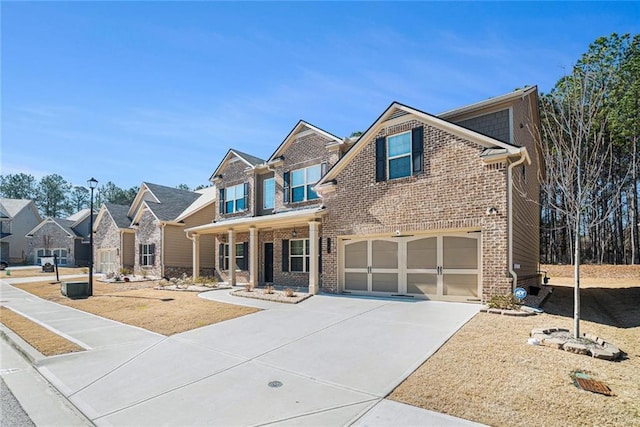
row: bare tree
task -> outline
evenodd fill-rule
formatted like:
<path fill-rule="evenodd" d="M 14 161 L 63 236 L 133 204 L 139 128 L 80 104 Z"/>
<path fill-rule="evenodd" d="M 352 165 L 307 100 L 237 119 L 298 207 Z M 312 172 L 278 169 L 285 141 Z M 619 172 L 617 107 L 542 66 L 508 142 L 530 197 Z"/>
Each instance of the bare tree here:
<path fill-rule="evenodd" d="M 574 337 L 580 337 L 580 292 L 581 236 L 589 234 L 590 230 L 606 221 L 617 209 L 621 199 L 620 194 L 624 187 L 624 180 L 616 179 L 619 175 L 613 144 L 607 131 L 606 97 L 612 77 L 601 70 L 597 73 L 577 66 L 572 74 L 561 79 L 551 92 L 541 97 L 541 117 L 539 130 L 540 152 L 546 166 L 540 177 L 541 187 L 549 207 L 564 216 L 573 241 L 572 245 L 574 270 Z"/>

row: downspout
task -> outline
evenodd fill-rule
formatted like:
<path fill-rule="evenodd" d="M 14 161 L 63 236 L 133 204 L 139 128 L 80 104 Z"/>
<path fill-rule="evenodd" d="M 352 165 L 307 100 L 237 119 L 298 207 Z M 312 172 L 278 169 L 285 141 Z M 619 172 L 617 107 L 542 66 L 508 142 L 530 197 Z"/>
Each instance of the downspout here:
<path fill-rule="evenodd" d="M 193 268 L 194 264 L 195 257 L 200 255 L 196 255 L 193 250 L 193 246 L 195 242 L 195 238 L 189 231 L 185 231 L 186 237 L 190 240 L 192 241 L 192 278 L 195 279 L 200 276 L 199 275 L 199 271 L 197 271 Z"/>
<path fill-rule="evenodd" d="M 164 222 L 160 222 L 159 226 L 161 230 L 161 242 L 160 263 L 160 278 L 165 277 L 165 270 L 164 272 L 165 267 L 164 263 L 165 243 L 165 229 L 166 223 Z"/>
<path fill-rule="evenodd" d="M 517 285 L 518 276 L 513 267 L 513 169 L 526 161 L 526 150 L 521 149 L 519 152 L 520 158 L 516 161 L 508 165 L 507 170 L 507 175 L 508 197 L 507 203 L 508 219 L 508 271 L 512 278 L 512 291 Z"/>

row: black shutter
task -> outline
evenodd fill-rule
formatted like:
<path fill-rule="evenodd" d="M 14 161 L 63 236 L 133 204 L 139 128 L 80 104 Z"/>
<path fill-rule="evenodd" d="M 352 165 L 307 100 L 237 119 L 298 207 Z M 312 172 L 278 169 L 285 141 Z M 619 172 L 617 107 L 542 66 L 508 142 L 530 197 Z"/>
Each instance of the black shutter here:
<path fill-rule="evenodd" d="M 219 212 L 220 214 L 224 214 L 225 212 L 225 190 L 224 188 L 220 188 L 219 191 Z"/>
<path fill-rule="evenodd" d="M 324 176 L 327 172 L 328 167 L 328 163 L 327 162 L 323 162 L 322 164 L 321 162 L 321 177 L 325 177 Z"/>
<path fill-rule="evenodd" d="M 289 270 L 289 240 L 282 240 L 282 272 L 288 272 Z"/>
<path fill-rule="evenodd" d="M 218 257 L 218 267 L 220 271 L 225 270 L 224 261 L 224 244 L 222 243 L 220 243 L 218 249 L 219 250 Z"/>
<path fill-rule="evenodd" d="M 423 172 L 423 150 L 424 152 L 423 144 L 423 136 L 424 128 L 422 126 L 412 129 L 412 174 L 417 174 Z"/>
<path fill-rule="evenodd" d="M 142 266 L 143 264 L 143 245 L 141 244 L 139 244 L 139 265 Z"/>
<path fill-rule="evenodd" d="M 288 172 L 284 172 L 283 177 L 284 182 L 283 185 L 283 203 L 287 204 L 288 202 L 289 204 L 290 194 L 290 189 L 289 191 L 290 185 L 290 172 L 286 171 Z"/>
<path fill-rule="evenodd" d="M 243 244 L 243 256 L 244 256 L 243 260 L 243 264 L 244 264 L 241 269 L 242 270 L 248 270 L 249 268 L 249 257 L 248 244 L 249 243 L 245 242 Z"/>
<path fill-rule="evenodd" d="M 244 210 L 248 210 L 249 208 L 249 184 L 250 183 L 246 182 L 244 184 Z"/>
<path fill-rule="evenodd" d="M 151 244 L 149 249 L 150 255 L 151 253 L 150 261 L 150 265 L 155 265 L 155 244 Z"/>
<path fill-rule="evenodd" d="M 376 139 L 376 181 L 378 182 L 386 180 L 386 138 L 382 137 Z"/>

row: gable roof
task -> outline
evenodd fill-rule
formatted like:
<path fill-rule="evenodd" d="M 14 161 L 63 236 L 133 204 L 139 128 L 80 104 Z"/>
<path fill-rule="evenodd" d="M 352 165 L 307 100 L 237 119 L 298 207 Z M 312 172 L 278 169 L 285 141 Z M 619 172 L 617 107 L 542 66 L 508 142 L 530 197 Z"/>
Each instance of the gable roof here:
<path fill-rule="evenodd" d="M 271 162 L 282 154 L 294 140 L 297 134 L 306 130 L 311 130 L 339 144 L 343 144 L 343 139 L 340 138 L 334 135 L 303 120 L 299 120 L 297 124 L 293 128 L 274 152 L 269 158 L 267 162 Z"/>
<path fill-rule="evenodd" d="M 179 203 L 182 207 L 186 203 L 187 205 L 193 202 L 200 194 L 188 190 L 184 190 L 166 186 L 151 183 L 143 182 L 138 192 L 126 215 L 133 218 L 144 200 L 143 201 L 144 194 L 150 194 L 154 203 L 163 203 L 172 204 Z M 184 207 L 179 211 L 181 212 Z"/>
<path fill-rule="evenodd" d="M 255 169 L 256 167 L 265 163 L 263 159 L 242 152 L 235 149 L 229 149 L 222 160 L 209 179 L 213 183 L 214 178 L 219 175 L 221 171 L 225 168 L 227 163 L 234 157 L 238 158 L 250 168 Z"/>
<path fill-rule="evenodd" d="M 112 219 L 117 228 L 122 229 L 130 229 L 131 219 L 127 215 L 129 207 L 125 205 L 119 205 L 111 203 L 104 203 L 101 208 L 94 223 L 94 229 L 96 229 L 103 218 L 106 215 Z"/>
<path fill-rule="evenodd" d="M 369 140 L 379 132 L 382 127 L 387 125 L 385 122 L 404 116 L 412 115 L 429 125 L 455 135 L 475 142 L 487 148 L 502 148 L 512 155 L 520 152 L 521 148 L 511 144 L 503 142 L 481 134 L 422 111 L 397 102 L 393 102 L 360 137 L 328 172 L 316 185 L 318 186 L 333 180 L 337 175 L 365 146 Z"/>
<path fill-rule="evenodd" d="M 32 236 L 45 225 L 49 223 L 54 223 L 59 227 L 67 234 L 71 237 L 77 238 L 81 238 L 85 236 L 83 236 L 75 231 L 72 227 L 74 225 L 74 221 L 71 221 L 67 219 L 55 218 L 51 217 L 47 217 L 26 235 L 28 237 Z"/>
<path fill-rule="evenodd" d="M 199 211 L 215 202 L 216 198 L 217 192 L 216 186 L 213 186 L 195 191 L 200 194 L 200 197 L 194 201 L 191 205 L 186 208 L 179 216 L 175 218 L 175 221 L 180 221 Z"/>
<path fill-rule="evenodd" d="M 438 117 L 445 119 L 451 119 L 452 117 L 464 115 L 479 110 L 487 109 L 503 103 L 507 103 L 517 99 L 525 97 L 532 93 L 537 92 L 537 86 L 533 86 L 522 89 L 517 89 L 509 93 L 494 97 L 489 98 L 485 100 L 446 111 L 438 114 Z"/>
<path fill-rule="evenodd" d="M 78 221 L 83 219 L 87 217 L 89 213 L 90 209 L 89 208 L 85 208 L 66 218 L 67 220 L 74 221 Z"/>
<path fill-rule="evenodd" d="M 0 198 L 0 206 L 4 211 L 7 217 L 9 218 L 17 216 L 18 213 L 29 206 L 32 205 L 34 213 L 36 213 L 38 219 L 41 219 L 31 199 L 20 199 Z"/>

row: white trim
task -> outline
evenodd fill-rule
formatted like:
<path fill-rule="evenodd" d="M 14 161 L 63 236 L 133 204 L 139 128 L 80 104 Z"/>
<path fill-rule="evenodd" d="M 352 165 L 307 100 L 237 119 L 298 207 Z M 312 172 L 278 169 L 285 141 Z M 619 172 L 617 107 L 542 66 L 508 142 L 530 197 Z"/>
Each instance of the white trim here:
<path fill-rule="evenodd" d="M 155 200 L 157 204 L 161 202 L 149 188 L 145 182 L 143 182 L 141 187 L 133 201 L 131 205 L 127 214 L 128 217 L 133 217 L 135 211 L 139 210 L 140 205 L 146 200 L 141 199 L 147 191 Z"/>
<path fill-rule="evenodd" d="M 448 119 L 453 116 L 463 115 L 464 114 L 496 105 L 501 103 L 505 103 L 519 98 L 523 98 L 533 92 L 538 90 L 536 85 L 525 89 L 519 89 L 512 92 L 472 104 L 454 109 L 442 112 L 438 114 L 438 117 Z"/>

